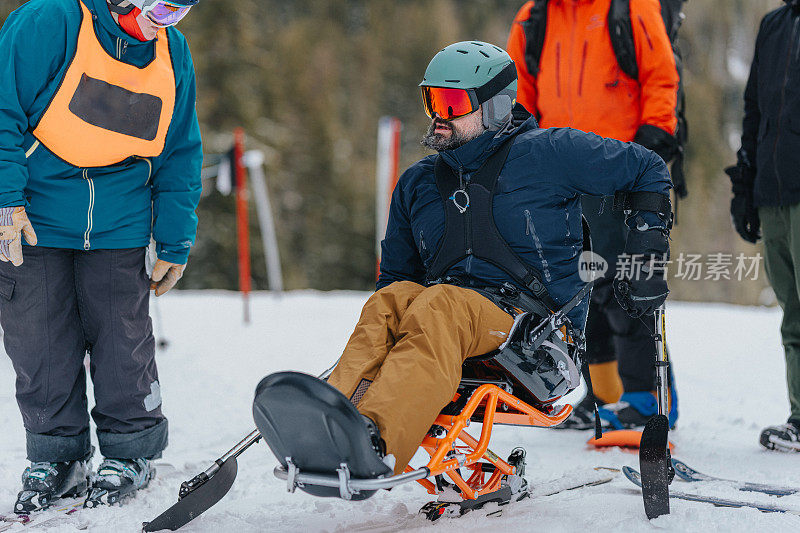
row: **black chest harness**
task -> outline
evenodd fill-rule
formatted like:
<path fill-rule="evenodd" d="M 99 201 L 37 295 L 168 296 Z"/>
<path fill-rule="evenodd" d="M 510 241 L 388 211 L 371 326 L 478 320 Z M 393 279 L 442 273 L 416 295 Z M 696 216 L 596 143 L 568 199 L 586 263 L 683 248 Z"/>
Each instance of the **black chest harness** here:
<path fill-rule="evenodd" d="M 483 260 L 496 266 L 512 277 L 517 287 L 527 289 L 553 313 L 560 308 L 548 293 L 539 271 L 522 260 L 502 237 L 495 224 L 493 214 L 493 199 L 499 174 L 504 165 L 516 135 L 515 134 L 500 146 L 466 182 L 439 156 L 434 167 L 436 184 L 444 205 L 445 217 L 445 230 L 438 249 L 426 273 L 428 283 L 443 282 L 448 270 L 457 263 L 470 256 Z M 589 250 L 588 229 L 584 219 L 584 247 Z"/>

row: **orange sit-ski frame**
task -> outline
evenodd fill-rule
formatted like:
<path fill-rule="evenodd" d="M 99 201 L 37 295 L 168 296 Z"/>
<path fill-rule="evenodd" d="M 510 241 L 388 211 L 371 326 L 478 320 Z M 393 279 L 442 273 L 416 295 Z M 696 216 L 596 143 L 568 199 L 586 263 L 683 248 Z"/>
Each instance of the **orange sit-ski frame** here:
<path fill-rule="evenodd" d="M 547 414 L 531 406 L 494 384 L 483 384 L 476 388 L 460 413 L 453 415 L 439 414 L 433 426 L 440 432 L 445 432 L 444 436 L 432 435 L 433 431 L 423 439 L 421 446 L 432 457 L 427 465 L 431 477 L 446 474 L 459 489 L 464 500 L 475 499 L 482 495 L 498 490 L 503 476 L 516 474 L 514 467 L 488 449 L 489 440 L 495 423 L 525 426 L 548 427 L 560 424 L 571 414 L 572 406 L 567 404 L 555 413 Z M 473 421 L 482 423 L 481 435 L 477 440 L 464 430 Z M 438 494 L 437 486 L 428 479 L 417 480 L 431 494 Z M 464 468 L 472 472 L 466 480 L 461 474 L 459 468 Z M 413 471 L 413 467 L 407 466 L 405 472 Z"/>

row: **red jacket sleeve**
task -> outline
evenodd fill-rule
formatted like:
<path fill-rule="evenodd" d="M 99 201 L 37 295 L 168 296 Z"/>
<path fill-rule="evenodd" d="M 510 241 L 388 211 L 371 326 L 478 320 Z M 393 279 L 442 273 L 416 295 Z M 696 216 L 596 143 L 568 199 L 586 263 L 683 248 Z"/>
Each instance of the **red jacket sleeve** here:
<path fill-rule="evenodd" d="M 522 7 L 517 14 L 512 25 L 506 48 L 516 66 L 518 75 L 517 94 L 517 101 L 538 118 L 540 116 L 537 105 L 538 94 L 536 84 L 536 79 L 528 70 L 525 60 L 526 39 L 522 23 L 526 21 L 529 17 L 531 9 L 536 2 L 528 1 Z"/>
<path fill-rule="evenodd" d="M 630 0 L 630 11 L 641 90 L 642 110 L 641 123 L 658 127 L 671 134 L 675 133 L 677 122 L 675 112 L 679 79 L 672 49 L 661 14 L 661 8 L 659 0 Z"/>

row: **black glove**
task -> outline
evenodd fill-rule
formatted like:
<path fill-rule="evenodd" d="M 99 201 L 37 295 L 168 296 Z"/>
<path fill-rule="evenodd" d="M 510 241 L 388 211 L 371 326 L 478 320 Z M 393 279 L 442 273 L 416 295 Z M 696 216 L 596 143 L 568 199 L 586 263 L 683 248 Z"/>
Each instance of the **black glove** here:
<path fill-rule="evenodd" d="M 663 159 L 667 163 L 677 155 L 678 151 L 678 143 L 675 137 L 659 127 L 647 124 L 643 124 L 638 129 L 632 141 L 643 146 L 653 151 Z"/>
<path fill-rule="evenodd" d="M 635 229 L 630 231 L 626 242 L 625 253 L 642 268 L 634 268 L 621 279 L 614 279 L 614 293 L 620 305 L 631 317 L 635 318 L 653 314 L 665 301 L 669 292 L 665 275 L 665 262 L 669 254 L 669 247 L 666 233 L 659 229 L 652 229 L 641 231 Z"/>
<path fill-rule="evenodd" d="M 748 170 L 740 165 L 736 165 L 724 169 L 731 179 L 734 196 L 731 202 L 730 211 L 735 231 L 746 241 L 754 244 L 760 239 L 760 221 L 757 208 L 754 207 L 753 194 L 753 181 Z"/>
<path fill-rule="evenodd" d="M 688 196 L 688 190 L 684 170 L 684 152 L 679 150 L 675 158 L 671 168 L 671 177 L 673 185 L 673 189 L 677 197 L 678 198 L 683 199 Z"/>

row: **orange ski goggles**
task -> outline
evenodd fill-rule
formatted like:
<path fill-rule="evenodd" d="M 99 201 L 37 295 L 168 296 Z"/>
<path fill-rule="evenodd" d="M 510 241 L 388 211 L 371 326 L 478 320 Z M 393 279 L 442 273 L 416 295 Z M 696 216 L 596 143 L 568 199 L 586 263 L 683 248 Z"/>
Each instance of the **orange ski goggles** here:
<path fill-rule="evenodd" d="M 480 105 L 474 89 L 464 89 L 424 86 L 421 89 L 424 108 L 428 117 L 432 119 L 436 115 L 445 120 L 450 120 L 464 116 L 478 110 Z"/>

